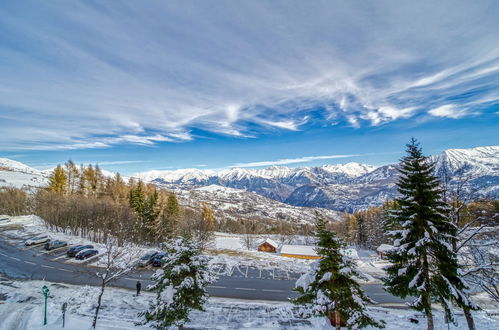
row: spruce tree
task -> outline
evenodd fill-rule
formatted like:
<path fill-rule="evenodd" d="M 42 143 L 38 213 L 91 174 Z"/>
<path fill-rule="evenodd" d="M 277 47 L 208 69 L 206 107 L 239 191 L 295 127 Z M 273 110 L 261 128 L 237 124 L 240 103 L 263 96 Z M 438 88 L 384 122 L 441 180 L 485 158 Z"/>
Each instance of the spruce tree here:
<path fill-rule="evenodd" d="M 407 154 L 401 161 L 399 170 L 401 174 L 397 186 L 401 197 L 395 200 L 397 208 L 390 212 L 387 227 L 400 228 L 389 232 L 394 238 L 394 249 L 388 253 L 388 259 L 393 264 L 387 268 L 387 276 L 384 280 L 385 286 L 390 293 L 400 297 L 413 296 L 417 297 L 411 305 L 414 309 L 421 311 L 426 315 L 428 329 L 434 329 L 433 317 L 431 303 L 436 302 L 441 303 L 449 319 L 453 320 L 451 301 L 461 305 L 473 306 L 464 292 L 466 286 L 459 276 L 456 256 L 452 249 L 452 242 L 456 234 L 456 227 L 448 221 L 447 214 L 448 210 L 442 196 L 442 192 L 439 187 L 440 182 L 434 175 L 434 167 L 423 154 L 422 150 L 416 140 L 412 139 L 407 146 Z"/>
<path fill-rule="evenodd" d="M 317 214 L 316 223 L 316 234 L 318 241 L 317 254 L 322 258 L 313 263 L 309 272 L 301 276 L 297 282 L 295 290 L 300 293 L 299 297 L 293 300 L 293 304 L 302 305 L 302 315 L 307 316 L 325 316 L 336 321 L 336 329 L 340 328 L 340 318 L 346 323 L 349 329 L 357 329 L 372 326 L 380 328 L 384 327 L 384 322 L 374 320 L 367 312 L 366 303 L 372 302 L 363 292 L 353 277 L 363 277 L 357 272 L 355 262 L 348 257 L 342 255 L 340 251 L 347 247 L 333 232 L 326 230 L 323 217 Z"/>
<path fill-rule="evenodd" d="M 154 282 L 150 289 L 157 292 L 156 299 L 150 306 L 148 310 L 138 315 L 145 318 L 141 325 L 148 324 L 156 329 L 168 329 L 172 326 L 178 326 L 179 328 L 189 321 L 189 312 L 194 309 L 204 311 L 203 306 L 207 299 L 206 286 L 217 279 L 209 272 L 207 264 L 207 258 L 200 255 L 200 250 L 197 242 L 193 242 L 185 238 L 176 238 L 165 243 L 164 248 L 168 255 L 166 263 L 153 275 L 152 279 Z"/>

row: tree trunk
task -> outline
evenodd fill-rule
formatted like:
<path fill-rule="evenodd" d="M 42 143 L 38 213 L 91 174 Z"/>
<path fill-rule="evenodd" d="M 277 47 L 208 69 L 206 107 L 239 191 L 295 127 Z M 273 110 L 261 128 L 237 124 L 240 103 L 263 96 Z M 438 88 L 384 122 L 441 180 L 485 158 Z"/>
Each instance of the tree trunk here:
<path fill-rule="evenodd" d="M 103 280 L 101 287 L 101 291 L 98 297 L 98 303 L 96 308 L 95 315 L 93 321 L 92 326 L 95 330 L 98 317 L 99 311 L 100 311 L 102 298 L 105 288 L 105 283 Z"/>
<path fill-rule="evenodd" d="M 475 327 L 474 320 L 472 316 L 470 308 L 466 307 L 463 307 L 463 311 L 466 319 L 469 330 L 473 330 L 477 329 Z"/>
<path fill-rule="evenodd" d="M 425 296 L 427 303 L 428 308 L 427 306 L 425 313 L 426 313 L 427 321 L 427 329 L 430 330 L 434 330 L 434 321 L 431 306 L 431 298 L 429 294 L 428 293 L 426 298 Z"/>
<path fill-rule="evenodd" d="M 333 312 L 335 313 L 335 328 L 336 330 L 340 330 L 341 328 L 341 322 L 340 318 L 339 313 L 338 311 Z"/>
<path fill-rule="evenodd" d="M 434 330 L 434 322 L 432 312 L 432 308 L 431 304 L 432 302 L 430 292 L 426 291 L 422 294 L 424 294 L 425 306 L 424 305 L 425 312 L 427 319 L 427 326 L 428 330 Z M 424 280 L 428 283 L 430 282 L 429 267 L 427 254 L 425 249 L 423 252 L 423 273 L 425 278 Z"/>

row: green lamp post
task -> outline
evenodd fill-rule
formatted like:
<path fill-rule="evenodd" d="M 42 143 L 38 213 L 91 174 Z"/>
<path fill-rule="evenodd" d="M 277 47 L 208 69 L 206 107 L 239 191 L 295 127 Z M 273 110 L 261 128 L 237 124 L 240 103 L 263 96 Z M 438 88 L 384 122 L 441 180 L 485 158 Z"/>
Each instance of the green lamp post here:
<path fill-rule="evenodd" d="M 49 289 L 45 284 L 42 288 L 42 292 L 45 298 L 44 309 L 44 325 L 48 324 L 47 323 L 47 300 L 49 293 Z"/>

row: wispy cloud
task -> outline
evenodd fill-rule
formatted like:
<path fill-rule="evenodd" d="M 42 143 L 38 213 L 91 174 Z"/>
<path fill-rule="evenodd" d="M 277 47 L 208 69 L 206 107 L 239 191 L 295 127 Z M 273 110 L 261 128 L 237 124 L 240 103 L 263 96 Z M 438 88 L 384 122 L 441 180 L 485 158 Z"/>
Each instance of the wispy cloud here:
<path fill-rule="evenodd" d="M 448 104 L 429 110 L 428 113 L 430 114 L 437 117 L 442 117 L 456 119 L 471 115 L 476 114 L 476 113 L 460 108 L 457 106 L 453 104 Z"/>
<path fill-rule="evenodd" d="M 307 125 L 321 121 L 360 128 L 387 124 L 393 121 L 415 117 L 454 103 L 459 111 L 443 117 L 459 119 L 470 113 L 478 114 L 487 102 L 499 102 L 499 50 L 497 46 L 498 4 L 492 1 L 487 4 L 468 2 L 457 5 L 452 1 L 431 2 L 419 1 L 394 5 L 386 0 L 369 7 L 357 2 L 282 3 L 253 1 L 236 4 L 222 0 L 215 3 L 158 2 L 142 3 L 127 1 L 104 3 L 53 1 L 33 2 L 21 8 L 14 3 L 2 3 L 0 16 L 0 87 L 0 150 L 34 149 L 39 150 L 65 150 L 108 147 L 118 144 L 154 145 L 158 143 L 187 141 L 197 138 L 192 132 L 206 131 L 237 137 L 254 137 L 277 129 L 296 131 Z M 318 107 L 325 110 L 321 118 L 303 119 Z M 445 108 L 433 113 L 445 114 Z"/>
<path fill-rule="evenodd" d="M 308 156 L 304 157 L 283 159 L 270 161 L 265 161 L 242 163 L 236 163 L 231 167 L 240 167 L 244 168 L 249 167 L 258 167 L 278 165 L 285 165 L 301 163 L 305 163 L 313 161 L 321 160 L 336 159 L 356 157 L 361 155 L 355 154 L 349 155 L 334 155 L 312 156 Z"/>

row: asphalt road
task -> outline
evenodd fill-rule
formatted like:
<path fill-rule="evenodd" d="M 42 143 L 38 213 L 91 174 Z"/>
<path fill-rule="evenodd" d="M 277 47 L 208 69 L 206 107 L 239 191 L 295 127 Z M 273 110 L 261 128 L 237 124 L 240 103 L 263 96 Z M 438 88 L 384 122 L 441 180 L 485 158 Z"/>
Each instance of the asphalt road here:
<path fill-rule="evenodd" d="M 23 247 L 21 239 L 16 243 L 5 241 L 0 236 L 0 272 L 11 278 L 21 279 L 44 280 L 79 285 L 99 285 L 99 280 L 95 276 L 96 268 L 79 264 L 67 263 L 65 255 L 66 248 L 55 250 L 47 253 L 41 246 Z M 280 274 L 275 270 L 267 271 L 249 267 L 235 270 L 230 276 L 220 276 L 217 281 L 207 288 L 211 296 L 219 297 L 260 300 L 286 301 L 297 295 L 292 289 L 299 274 Z M 135 289 L 136 281 L 140 279 L 143 288 L 152 283 L 149 279 L 155 270 L 147 269 L 140 269 L 126 275 L 110 285 L 124 288 Z M 404 300 L 393 296 L 383 290 L 381 285 L 377 284 L 362 285 L 363 289 L 369 297 L 381 305 L 387 305 L 394 306 L 403 304 Z"/>

